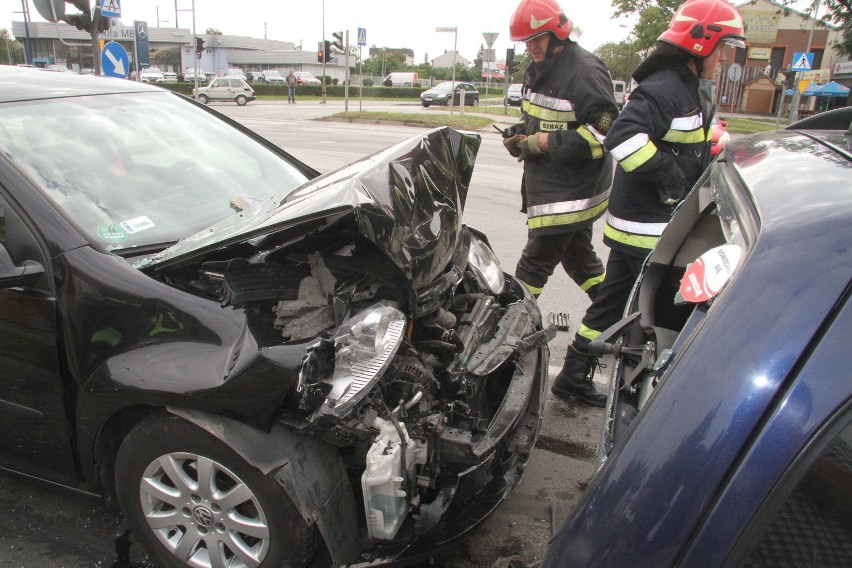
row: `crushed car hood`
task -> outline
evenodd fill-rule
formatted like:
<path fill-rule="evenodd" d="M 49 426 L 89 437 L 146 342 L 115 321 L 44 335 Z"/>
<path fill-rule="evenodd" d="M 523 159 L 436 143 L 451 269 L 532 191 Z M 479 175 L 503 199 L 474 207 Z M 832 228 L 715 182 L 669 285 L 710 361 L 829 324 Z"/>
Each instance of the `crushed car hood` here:
<path fill-rule="evenodd" d="M 282 230 L 292 230 L 302 225 L 308 230 L 315 229 L 318 223 L 327 224 L 349 215 L 355 216 L 360 233 L 371 241 L 391 259 L 409 279 L 414 289 L 433 280 L 441 273 L 451 259 L 461 238 L 461 217 L 480 141 L 479 134 L 461 132 L 445 127 L 428 131 L 329 174 L 314 179 L 295 190 L 279 202 L 256 205 L 214 225 L 137 264 L 141 268 L 159 269 L 185 263 L 213 250 Z"/>

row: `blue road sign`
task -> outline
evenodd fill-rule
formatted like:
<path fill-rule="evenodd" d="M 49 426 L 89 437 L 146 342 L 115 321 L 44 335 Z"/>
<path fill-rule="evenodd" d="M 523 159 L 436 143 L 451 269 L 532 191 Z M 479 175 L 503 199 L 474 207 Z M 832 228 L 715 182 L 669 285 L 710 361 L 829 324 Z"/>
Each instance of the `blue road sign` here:
<path fill-rule="evenodd" d="M 129 58 L 125 48 L 120 44 L 112 41 L 105 44 L 101 54 L 101 63 L 104 75 L 111 77 L 126 78 L 129 70 Z"/>
<path fill-rule="evenodd" d="M 366 29 L 364 28 L 358 28 L 358 36 L 357 45 L 361 46 L 365 46 L 367 45 L 366 34 Z"/>
<path fill-rule="evenodd" d="M 794 71 L 808 71 L 812 70 L 814 55 L 813 53 L 796 52 L 794 55 L 793 62 L 791 69 Z"/>
<path fill-rule="evenodd" d="M 120 18 L 121 14 L 120 0 L 100 0 L 100 4 L 101 12 L 102 16 Z"/>

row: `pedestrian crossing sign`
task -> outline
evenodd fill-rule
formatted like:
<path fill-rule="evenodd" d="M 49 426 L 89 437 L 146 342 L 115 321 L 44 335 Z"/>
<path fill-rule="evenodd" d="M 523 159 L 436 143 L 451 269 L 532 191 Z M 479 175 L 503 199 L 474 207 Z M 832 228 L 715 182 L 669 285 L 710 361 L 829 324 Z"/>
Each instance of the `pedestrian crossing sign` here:
<path fill-rule="evenodd" d="M 812 53 L 806 53 L 798 52 L 794 54 L 793 63 L 791 69 L 793 71 L 810 71 L 812 70 L 814 54 Z"/>
<path fill-rule="evenodd" d="M 120 0 L 100 0 L 101 15 L 106 17 L 121 18 L 121 13 Z"/>

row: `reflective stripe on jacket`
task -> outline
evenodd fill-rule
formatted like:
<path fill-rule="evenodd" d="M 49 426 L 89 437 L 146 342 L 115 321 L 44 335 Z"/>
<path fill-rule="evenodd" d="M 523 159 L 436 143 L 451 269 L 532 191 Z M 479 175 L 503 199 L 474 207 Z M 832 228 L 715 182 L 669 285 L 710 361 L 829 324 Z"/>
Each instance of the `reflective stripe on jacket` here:
<path fill-rule="evenodd" d="M 676 188 L 674 192 L 684 195 L 698 179 L 709 162 L 710 118 L 702 115 L 698 89 L 698 78 L 687 70 L 663 69 L 646 77 L 634 91 L 607 135 L 605 146 L 618 163 L 613 184 L 603 241 L 609 246 L 637 256 L 646 256 L 655 246 L 673 211 L 674 205 L 663 204 L 660 194 L 662 188 Z"/>
<path fill-rule="evenodd" d="M 618 112 L 608 71 L 599 59 L 572 41 L 565 49 L 542 62 L 531 65 L 525 78 L 522 110 L 524 134 L 530 135 L 539 132 L 548 132 L 549 153 L 524 160 L 524 209 L 528 215 L 528 227 L 532 236 L 568 232 L 592 223 L 606 211 L 614 167 L 613 162 L 604 149 L 606 135 Z"/>

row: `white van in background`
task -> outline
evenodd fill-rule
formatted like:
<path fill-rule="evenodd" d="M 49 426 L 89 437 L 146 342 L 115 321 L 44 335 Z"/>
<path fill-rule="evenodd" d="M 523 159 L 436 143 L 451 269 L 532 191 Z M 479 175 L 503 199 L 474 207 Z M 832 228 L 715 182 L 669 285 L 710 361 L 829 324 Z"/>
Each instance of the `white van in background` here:
<path fill-rule="evenodd" d="M 419 83 L 419 77 L 417 72 L 391 72 L 382 82 L 383 85 L 389 81 L 391 82 L 391 86 L 396 87 L 412 87 Z"/>
<path fill-rule="evenodd" d="M 626 84 L 624 81 L 620 81 L 612 80 L 614 96 L 617 105 L 619 110 L 623 108 L 626 98 L 627 91 L 626 90 Z"/>

